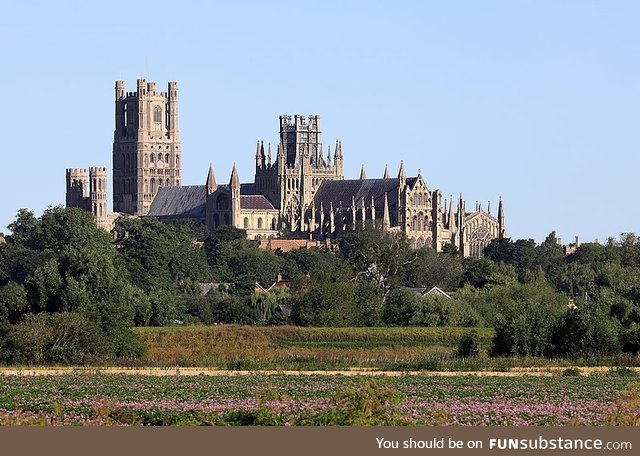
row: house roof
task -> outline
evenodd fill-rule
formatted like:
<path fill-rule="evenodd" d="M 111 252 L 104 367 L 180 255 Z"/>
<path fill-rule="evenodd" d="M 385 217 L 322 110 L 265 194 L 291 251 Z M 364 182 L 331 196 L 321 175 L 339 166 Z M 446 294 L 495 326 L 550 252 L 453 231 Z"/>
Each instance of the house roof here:
<path fill-rule="evenodd" d="M 190 217 L 194 218 L 199 217 L 206 217 L 207 188 L 203 185 L 196 186 L 160 187 L 150 207 L 148 215 L 159 217 L 173 216 Z"/>

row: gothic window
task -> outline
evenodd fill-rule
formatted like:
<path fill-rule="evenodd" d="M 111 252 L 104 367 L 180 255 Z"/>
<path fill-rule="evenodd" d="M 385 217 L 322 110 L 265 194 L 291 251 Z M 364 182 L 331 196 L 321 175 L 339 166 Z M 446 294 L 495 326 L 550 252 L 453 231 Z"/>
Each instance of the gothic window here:
<path fill-rule="evenodd" d="M 411 223 L 411 229 L 412 231 L 416 231 L 417 229 L 417 216 L 413 216 Z"/>
<path fill-rule="evenodd" d="M 180 159 L 179 155 L 176 155 L 176 167 L 179 168 L 180 166 Z"/>
<path fill-rule="evenodd" d="M 423 213 L 421 212 L 419 212 L 417 216 L 417 230 L 420 231 L 424 231 L 424 222 L 425 218 Z"/>
<path fill-rule="evenodd" d="M 148 181 L 146 178 L 144 181 L 144 193 L 149 193 L 149 188 Z"/>
<path fill-rule="evenodd" d="M 165 161 L 168 165 L 169 161 L 169 154 L 167 154 L 169 153 L 165 154 Z"/>
<path fill-rule="evenodd" d="M 151 163 L 155 163 L 155 157 L 154 153 L 151 153 L 150 157 L 150 161 Z"/>
<path fill-rule="evenodd" d="M 214 228 L 217 228 L 219 225 L 219 216 L 218 214 L 214 214 L 213 218 L 213 222 Z"/>
<path fill-rule="evenodd" d="M 217 198 L 216 205 L 216 209 L 219 210 L 228 210 L 229 208 L 229 200 L 227 196 L 225 195 L 221 195 Z"/>
<path fill-rule="evenodd" d="M 244 229 L 249 229 L 249 218 L 245 217 L 244 220 Z"/>
<path fill-rule="evenodd" d="M 168 177 L 165 181 L 165 186 L 167 186 L 168 188 L 169 184 L 169 180 Z"/>
<path fill-rule="evenodd" d="M 155 178 L 151 178 L 151 193 L 155 193 L 156 191 L 156 183 Z"/>
<path fill-rule="evenodd" d="M 162 129 L 162 110 L 160 106 L 156 106 L 154 109 L 153 116 L 154 125 L 153 126 L 153 130 L 157 131 Z"/>
<path fill-rule="evenodd" d="M 146 154 L 144 154 L 144 159 L 143 163 L 146 168 L 148 165 L 148 155 Z"/>
<path fill-rule="evenodd" d="M 225 213 L 224 216 L 224 221 L 225 225 L 229 225 L 229 215 Z"/>

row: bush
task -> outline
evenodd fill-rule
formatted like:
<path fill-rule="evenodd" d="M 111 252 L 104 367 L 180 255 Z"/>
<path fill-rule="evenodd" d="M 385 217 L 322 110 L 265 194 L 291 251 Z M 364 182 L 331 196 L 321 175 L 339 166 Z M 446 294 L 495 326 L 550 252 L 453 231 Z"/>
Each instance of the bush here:
<path fill-rule="evenodd" d="M 12 327 L 9 335 L 10 343 L 13 349 L 12 355 L 13 361 L 23 364 L 61 364 L 82 365 L 91 359 L 98 358 L 106 354 L 107 350 L 107 342 L 103 333 L 97 325 L 78 313 L 61 312 L 63 313 L 49 313 L 29 314 L 19 323 Z"/>
<path fill-rule="evenodd" d="M 476 357 L 479 353 L 479 347 L 478 334 L 475 330 L 465 334 L 461 337 L 458 345 L 457 354 L 459 357 L 464 358 Z"/>
<path fill-rule="evenodd" d="M 580 303 L 577 309 L 568 310 L 556 325 L 554 337 L 556 354 L 575 358 L 582 357 L 605 356 L 616 354 L 621 351 L 617 325 L 610 316 L 593 301 Z"/>

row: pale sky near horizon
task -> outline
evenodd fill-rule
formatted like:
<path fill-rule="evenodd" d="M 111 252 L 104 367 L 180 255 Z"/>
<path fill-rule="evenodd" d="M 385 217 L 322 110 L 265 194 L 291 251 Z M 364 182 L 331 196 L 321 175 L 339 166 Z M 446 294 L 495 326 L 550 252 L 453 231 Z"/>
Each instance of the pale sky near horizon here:
<path fill-rule="evenodd" d="M 27 207 L 39 215 L 49 205 L 64 204 L 65 167 L 107 166 L 110 172 L 114 122 L 114 81 L 123 79 L 128 90 L 134 91 L 136 79 L 142 76 L 165 91 L 168 80 L 179 82 L 179 119 L 183 153 L 183 184 L 203 184 L 211 162 L 218 182 L 227 182 L 234 161 L 243 182 L 253 182 L 255 143 L 259 138 L 276 147 L 279 114 L 320 114 L 324 147 L 342 140 L 346 178 L 357 178 L 363 163 L 369 178 L 381 176 L 386 163 L 394 176 L 402 158 L 410 176 L 420 170 L 430 189 L 440 188 L 445 198 L 463 193 L 468 209 L 491 200 L 494 213 L 499 195 L 505 202 L 507 232 L 513 238 L 533 238 L 540 242 L 553 229 L 567 243 L 578 234 L 583 242 L 640 230 L 638 203 L 640 127 L 640 1 L 321 1 L 244 1 L 1 2 L 0 31 L 2 151 L 0 155 L 0 233 L 15 217 L 18 208 Z"/>

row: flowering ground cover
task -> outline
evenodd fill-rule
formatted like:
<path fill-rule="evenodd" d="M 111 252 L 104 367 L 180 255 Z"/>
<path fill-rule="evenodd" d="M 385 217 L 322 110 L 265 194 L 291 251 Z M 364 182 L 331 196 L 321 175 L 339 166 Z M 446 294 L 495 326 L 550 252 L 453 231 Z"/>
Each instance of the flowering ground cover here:
<path fill-rule="evenodd" d="M 638 378 L 615 375 L 603 375 L 564 377 L 498 377 L 466 376 L 444 377 L 408 376 L 390 378 L 376 377 L 370 378 L 329 375 L 300 376 L 259 374 L 244 376 L 180 376 L 156 377 L 133 375 L 70 374 L 58 376 L 0 376 L 0 425 L 338 425 L 594 425 L 611 424 L 623 394 L 628 408 L 628 391 Z M 624 411 L 640 417 L 640 410 Z"/>

